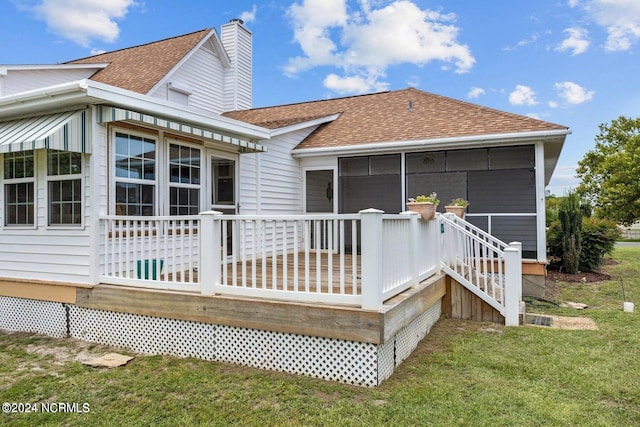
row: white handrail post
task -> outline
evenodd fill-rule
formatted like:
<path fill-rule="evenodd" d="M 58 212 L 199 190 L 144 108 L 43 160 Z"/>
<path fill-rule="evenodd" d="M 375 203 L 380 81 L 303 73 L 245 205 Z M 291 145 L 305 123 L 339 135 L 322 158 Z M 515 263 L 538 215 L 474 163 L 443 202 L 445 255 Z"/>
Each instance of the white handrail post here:
<path fill-rule="evenodd" d="M 443 258 L 442 249 L 442 245 L 444 237 L 444 224 L 442 221 L 442 216 L 440 213 L 436 213 L 436 226 L 435 235 L 429 236 L 430 239 L 433 239 L 435 259 L 436 261 L 437 270 L 439 273 L 442 269 Z"/>
<path fill-rule="evenodd" d="M 382 219 L 383 211 L 375 209 L 367 209 L 359 212 L 361 219 L 361 265 L 362 277 L 361 282 L 362 308 L 368 310 L 377 310 L 382 307 L 383 269 Z"/>
<path fill-rule="evenodd" d="M 509 247 L 504 249 L 505 271 L 505 286 L 504 293 L 505 315 L 505 326 L 519 326 L 520 304 L 522 289 L 522 274 L 521 251 L 521 246 L 512 243 Z"/>
<path fill-rule="evenodd" d="M 411 211 L 400 212 L 401 215 L 408 215 L 410 219 L 409 233 L 407 242 L 408 252 L 409 250 L 408 259 L 409 269 L 411 277 L 412 286 L 417 286 L 419 283 L 420 270 L 419 249 L 419 239 L 424 236 L 419 236 L 418 219 L 421 214 Z"/>
<path fill-rule="evenodd" d="M 207 211 L 200 213 L 200 231 L 199 235 L 200 243 L 199 270 L 199 278 L 201 294 L 210 296 L 215 294 L 216 286 L 221 284 L 221 265 L 222 261 L 221 244 L 221 228 L 222 212 L 214 211 Z"/>

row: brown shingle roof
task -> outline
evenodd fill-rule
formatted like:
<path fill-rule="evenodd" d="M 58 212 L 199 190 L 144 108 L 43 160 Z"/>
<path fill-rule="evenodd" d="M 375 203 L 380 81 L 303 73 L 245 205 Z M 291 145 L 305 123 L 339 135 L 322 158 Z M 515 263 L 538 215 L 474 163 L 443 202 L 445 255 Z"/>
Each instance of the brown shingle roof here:
<path fill-rule="evenodd" d="M 107 67 L 96 72 L 89 79 L 143 94 L 148 93 L 169 71 L 210 33 L 211 29 L 205 29 L 196 32 L 142 45 L 96 55 L 68 62 L 68 64 L 86 64 L 109 63 Z"/>
<path fill-rule="evenodd" d="M 279 106 L 224 113 L 225 116 L 272 129 L 281 127 L 283 123 L 290 124 L 301 122 L 306 118 L 315 118 L 340 113 L 339 118 L 318 128 L 295 148 L 299 149 L 350 146 L 369 143 L 418 140 L 427 139 L 552 130 L 563 130 L 567 127 L 523 116 L 505 112 L 421 91 L 413 88 L 402 90 Z"/>

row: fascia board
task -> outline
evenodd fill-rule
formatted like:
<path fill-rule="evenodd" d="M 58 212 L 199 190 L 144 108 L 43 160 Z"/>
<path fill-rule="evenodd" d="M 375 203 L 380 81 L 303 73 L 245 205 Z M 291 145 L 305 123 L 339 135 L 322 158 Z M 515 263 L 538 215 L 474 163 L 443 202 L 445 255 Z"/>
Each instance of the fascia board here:
<path fill-rule="evenodd" d="M 178 109 L 172 104 L 134 92 L 125 90 L 108 85 L 88 80 L 87 95 L 91 98 L 99 98 L 105 103 L 149 114 L 163 116 L 174 120 L 201 126 L 217 128 L 246 137 L 256 139 L 270 139 L 270 131 L 264 128 L 222 116 L 204 113 L 189 109 Z"/>
<path fill-rule="evenodd" d="M 271 133 L 268 129 L 225 117 L 221 116 L 208 115 L 197 111 L 185 109 L 178 109 L 173 105 L 141 94 L 85 79 L 29 91 L 0 98 L 0 117 L 10 117 L 47 110 L 53 108 L 59 107 L 64 103 L 73 104 L 108 104 L 149 114 L 164 116 L 171 119 L 199 126 L 215 128 L 251 139 L 270 139 Z"/>
<path fill-rule="evenodd" d="M 271 136 L 273 137 L 303 129 L 334 121 L 340 116 L 340 113 L 335 114 L 307 121 L 271 130 Z"/>
<path fill-rule="evenodd" d="M 425 149 L 460 148 L 470 148 L 486 146 L 488 144 L 525 143 L 542 139 L 564 137 L 572 132 L 568 129 L 507 133 L 503 134 L 475 135 L 460 137 L 436 138 L 431 139 L 400 141 L 393 141 L 345 146 L 298 149 L 292 150 L 292 156 L 297 157 L 310 157 L 332 155 L 353 155 L 362 154 L 417 151 Z"/>

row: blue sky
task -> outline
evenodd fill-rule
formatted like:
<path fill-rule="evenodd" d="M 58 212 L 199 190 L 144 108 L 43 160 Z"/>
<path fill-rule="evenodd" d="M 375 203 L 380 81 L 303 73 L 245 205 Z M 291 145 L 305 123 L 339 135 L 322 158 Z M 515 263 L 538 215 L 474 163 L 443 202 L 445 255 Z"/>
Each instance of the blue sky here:
<path fill-rule="evenodd" d="M 559 196 L 578 184 L 573 174 L 577 163 L 593 146 L 600 125 L 621 116 L 640 117 L 640 0 L 455 0 L 362 0 L 232 1 L 186 0 L 179 2 L 164 0 L 0 0 L 0 64 L 41 64 L 62 62 L 101 52 L 132 46 L 220 25 L 240 16 L 254 35 L 254 107 L 258 107 L 410 87 L 568 126 L 572 129 L 548 190 Z"/>

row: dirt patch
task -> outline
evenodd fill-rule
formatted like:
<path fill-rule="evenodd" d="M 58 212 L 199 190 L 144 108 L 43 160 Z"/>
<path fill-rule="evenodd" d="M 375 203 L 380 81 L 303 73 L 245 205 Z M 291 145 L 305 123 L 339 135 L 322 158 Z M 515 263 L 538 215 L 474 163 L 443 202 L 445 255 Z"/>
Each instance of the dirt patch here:
<path fill-rule="evenodd" d="M 574 330 L 599 330 L 596 324 L 591 318 L 560 316 L 555 316 L 546 314 L 542 315 L 543 314 L 526 313 L 531 316 L 541 316 L 551 318 L 551 326 L 542 326 L 527 324 L 525 326 L 542 327 L 549 327 L 553 329 Z"/>

